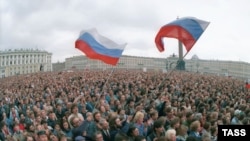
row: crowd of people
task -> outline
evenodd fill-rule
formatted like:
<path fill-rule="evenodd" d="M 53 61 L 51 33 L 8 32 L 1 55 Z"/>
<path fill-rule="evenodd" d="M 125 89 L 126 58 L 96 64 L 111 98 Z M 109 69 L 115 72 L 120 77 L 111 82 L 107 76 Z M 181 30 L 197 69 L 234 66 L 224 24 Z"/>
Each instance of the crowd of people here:
<path fill-rule="evenodd" d="M 98 141 L 217 141 L 218 125 L 224 125 L 237 124 L 246 125 L 250 124 L 250 92 L 245 86 L 245 82 L 236 78 L 211 75 L 207 75 L 182 71 L 176 71 L 163 73 L 155 71 L 150 72 L 123 70 L 104 70 L 100 71 L 80 70 L 82 71 L 64 72 L 41 72 L 33 74 L 14 76 L 0 79 L 0 140 L 3 141 Z"/>

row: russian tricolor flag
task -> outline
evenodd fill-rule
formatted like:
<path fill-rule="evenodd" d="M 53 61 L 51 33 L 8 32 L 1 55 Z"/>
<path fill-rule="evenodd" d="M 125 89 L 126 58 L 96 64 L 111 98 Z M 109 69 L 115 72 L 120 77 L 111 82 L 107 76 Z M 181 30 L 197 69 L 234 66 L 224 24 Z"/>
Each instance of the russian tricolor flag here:
<path fill-rule="evenodd" d="M 125 48 L 126 44 L 118 44 L 111 40 L 99 34 L 96 29 L 92 29 L 88 30 L 82 31 L 79 37 L 76 41 L 75 44 L 75 48 L 76 48 L 83 52 L 87 57 L 91 59 L 95 59 L 100 60 L 107 64 L 114 65 L 116 65 L 118 62 Z"/>
<path fill-rule="evenodd" d="M 175 38 L 182 42 L 184 45 L 188 53 L 190 51 L 193 46 L 197 41 L 204 31 L 205 31 L 209 24 L 209 22 L 205 21 L 192 17 L 182 17 L 184 18 L 179 18 L 161 27 L 155 38 L 155 42 L 157 47 L 160 52 L 164 51 L 163 37 Z"/>

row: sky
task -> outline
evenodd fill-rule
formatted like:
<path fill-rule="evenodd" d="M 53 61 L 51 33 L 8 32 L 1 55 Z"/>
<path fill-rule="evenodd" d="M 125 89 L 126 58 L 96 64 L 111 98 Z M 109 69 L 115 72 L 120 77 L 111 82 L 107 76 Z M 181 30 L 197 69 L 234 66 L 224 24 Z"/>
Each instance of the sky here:
<path fill-rule="evenodd" d="M 213 60 L 241 61 L 250 63 L 250 57 L 248 39 L 249 41 L 250 27 L 249 9 L 250 0 L 152 0 L 0 0 L 0 51 L 11 49 L 19 49 L 23 48 L 44 50 L 52 53 L 52 62 L 63 62 L 67 58 L 84 54 L 75 48 L 75 42 L 82 30 L 96 28 L 99 33 L 119 44 L 128 43 L 122 55 L 147 57 L 166 58 L 173 54 L 178 54 L 178 40 L 171 38 L 164 38 L 164 43 L 165 51 L 161 52 L 157 49 L 154 40 L 157 33 L 162 26 L 174 20 L 178 17 L 193 17 L 210 22 L 210 24 L 193 47 L 188 53 L 183 48 L 183 54 L 187 54 L 184 59 L 190 59 L 193 55 L 197 55 L 200 59 Z"/>

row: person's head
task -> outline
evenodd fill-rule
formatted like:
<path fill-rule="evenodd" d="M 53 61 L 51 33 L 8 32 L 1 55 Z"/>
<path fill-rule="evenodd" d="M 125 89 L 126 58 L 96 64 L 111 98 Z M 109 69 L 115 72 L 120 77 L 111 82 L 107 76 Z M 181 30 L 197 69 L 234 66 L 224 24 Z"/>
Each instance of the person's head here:
<path fill-rule="evenodd" d="M 81 108 L 81 113 L 85 113 L 89 111 L 87 110 L 85 105 L 84 104 Z"/>
<path fill-rule="evenodd" d="M 62 110 L 62 105 L 59 103 L 56 104 L 56 108 L 58 111 Z"/>
<path fill-rule="evenodd" d="M 167 118 L 165 116 L 161 116 L 156 120 L 159 121 L 163 124 L 161 125 L 163 125 L 167 124 L 166 123 Z"/>
<path fill-rule="evenodd" d="M 152 118 L 154 120 L 158 119 L 158 111 L 154 110 L 150 111 L 149 114 L 150 118 Z"/>
<path fill-rule="evenodd" d="M 81 122 L 81 121 L 78 117 L 74 116 L 72 118 L 71 116 L 70 122 L 71 120 L 71 125 L 75 128 L 80 126 Z"/>
<path fill-rule="evenodd" d="M 174 129 L 168 129 L 165 133 L 166 139 L 169 141 L 176 141 L 176 130 Z"/>
<path fill-rule="evenodd" d="M 179 125 L 181 126 L 177 129 L 177 135 L 178 135 L 182 136 L 187 135 L 188 127 L 187 126 L 182 124 L 183 125 Z"/>
<path fill-rule="evenodd" d="M 129 141 L 130 140 L 128 136 L 124 133 L 120 132 L 118 132 L 115 137 L 114 141 Z"/>
<path fill-rule="evenodd" d="M 188 121 L 192 121 L 194 117 L 194 113 L 192 111 L 188 111 L 186 114 L 186 118 Z"/>
<path fill-rule="evenodd" d="M 117 113 L 120 115 L 125 115 L 125 109 L 117 109 Z"/>
<path fill-rule="evenodd" d="M 173 108 L 171 107 L 166 107 L 165 112 L 167 116 L 167 117 L 172 118 L 174 113 L 173 110 Z"/>
<path fill-rule="evenodd" d="M 140 123 L 138 124 L 143 123 L 144 115 L 142 112 L 138 111 L 135 115 L 133 120 L 134 120 L 135 123 Z"/>
<path fill-rule="evenodd" d="M 133 108 L 135 104 L 134 100 L 130 99 L 128 103 L 129 107 Z"/>
<path fill-rule="evenodd" d="M 36 131 L 35 130 L 35 126 L 32 124 L 28 124 L 27 126 L 26 124 L 27 131 L 32 132 Z"/>
<path fill-rule="evenodd" d="M 35 118 L 35 119 L 37 123 L 41 123 L 42 119 L 40 115 L 37 115 Z"/>
<path fill-rule="evenodd" d="M 101 132 L 100 131 L 96 131 L 94 134 L 93 140 L 94 139 L 96 141 L 103 141 L 103 136 Z"/>
<path fill-rule="evenodd" d="M 204 133 L 203 135 L 202 133 L 202 137 L 201 140 L 204 141 L 212 141 L 211 138 L 210 134 L 208 133 Z"/>
<path fill-rule="evenodd" d="M 222 121 L 224 125 L 229 124 L 230 124 L 231 120 L 231 116 L 227 116 L 225 115 L 222 120 Z"/>
<path fill-rule="evenodd" d="M 95 122 L 99 122 L 100 118 L 101 120 L 101 116 L 100 112 L 95 112 L 93 115 L 94 120 Z"/>
<path fill-rule="evenodd" d="M 249 125 L 250 123 L 250 119 L 247 117 L 246 117 L 242 120 L 242 124 L 245 125 Z"/>
<path fill-rule="evenodd" d="M 50 141 L 59 141 L 58 135 L 57 137 L 56 135 L 52 133 L 52 134 L 49 135 L 49 137 Z"/>
<path fill-rule="evenodd" d="M 44 128 L 48 128 L 48 124 L 46 120 L 42 120 L 41 123 L 41 124 L 43 127 Z"/>
<path fill-rule="evenodd" d="M 204 129 L 208 131 L 210 131 L 211 123 L 209 122 L 205 122 L 203 126 Z"/>
<path fill-rule="evenodd" d="M 70 128 L 69 125 L 68 121 L 66 120 L 64 121 L 63 121 L 62 125 L 63 129 L 69 129 Z"/>
<path fill-rule="evenodd" d="M 173 118 L 170 122 L 170 126 L 175 129 L 178 129 L 180 125 L 180 118 L 178 117 Z"/>
<path fill-rule="evenodd" d="M 196 137 L 192 136 L 188 136 L 186 139 L 186 141 L 198 141 L 198 139 Z"/>
<path fill-rule="evenodd" d="M 59 138 L 60 141 L 68 141 L 67 136 L 65 135 L 61 135 Z"/>
<path fill-rule="evenodd" d="M 116 117 L 112 117 L 109 121 L 109 124 L 111 129 L 121 128 L 122 126 L 122 124 L 120 118 L 118 116 L 114 116 Z"/>
<path fill-rule="evenodd" d="M 75 137 L 74 141 L 86 141 L 86 138 L 82 136 L 79 136 Z"/>
<path fill-rule="evenodd" d="M 190 130 L 195 132 L 199 132 L 201 128 L 201 124 L 200 121 L 196 120 L 192 122 L 190 126 Z"/>
<path fill-rule="evenodd" d="M 216 136 L 218 133 L 218 128 L 216 127 L 211 127 L 210 131 L 212 136 Z"/>
<path fill-rule="evenodd" d="M 164 130 L 164 128 L 162 122 L 158 120 L 156 120 L 153 125 L 154 132 L 158 133 L 162 133 Z"/>
<path fill-rule="evenodd" d="M 139 131 L 137 127 L 133 126 L 131 126 L 128 131 L 127 134 L 127 135 L 131 137 L 135 137 L 139 135 Z"/>
<path fill-rule="evenodd" d="M 20 130 L 20 128 L 18 124 L 14 124 L 14 127 L 13 128 L 15 132 L 19 132 Z"/>
<path fill-rule="evenodd" d="M 104 106 L 106 110 L 106 111 L 110 111 L 111 109 L 110 110 L 110 105 L 107 103 L 106 102 Z"/>
<path fill-rule="evenodd" d="M 99 123 L 101 126 L 103 130 L 105 130 L 109 129 L 109 124 L 107 120 L 103 118 L 101 119 L 100 119 Z"/>
<path fill-rule="evenodd" d="M 23 123 L 24 123 L 25 119 L 25 116 L 22 112 L 20 115 L 20 122 Z"/>
<path fill-rule="evenodd" d="M 28 116 L 30 117 L 28 118 L 34 119 L 35 118 L 35 114 L 32 110 L 32 112 L 30 112 Z"/>
<path fill-rule="evenodd" d="M 121 102 L 126 101 L 126 99 L 125 95 L 121 95 L 120 97 L 120 101 L 123 101 Z"/>
<path fill-rule="evenodd" d="M 26 136 L 25 134 L 24 140 L 27 141 L 35 141 L 34 137 L 32 135 L 28 134 Z"/>
<path fill-rule="evenodd" d="M 72 104 L 71 109 L 71 113 L 75 113 L 74 114 L 78 113 L 78 108 L 77 104 Z"/>
<path fill-rule="evenodd" d="M 146 137 L 141 135 L 139 135 L 135 137 L 134 140 L 135 141 L 146 141 Z"/>
<path fill-rule="evenodd" d="M 86 115 L 86 120 L 88 121 L 92 121 L 93 119 L 93 114 L 91 112 L 87 112 Z"/>
<path fill-rule="evenodd" d="M 105 105 L 100 105 L 99 110 L 101 113 L 105 113 L 106 111 L 105 107 L 103 106 Z"/>
<path fill-rule="evenodd" d="M 54 120 L 55 120 L 55 113 L 53 111 L 49 111 L 48 116 L 49 119 Z"/>
<path fill-rule="evenodd" d="M 47 112 L 45 110 L 41 110 L 41 115 L 42 119 L 46 118 L 47 116 Z"/>
<path fill-rule="evenodd" d="M 48 137 L 46 133 L 46 131 L 42 130 L 37 132 L 38 141 L 48 141 Z"/>

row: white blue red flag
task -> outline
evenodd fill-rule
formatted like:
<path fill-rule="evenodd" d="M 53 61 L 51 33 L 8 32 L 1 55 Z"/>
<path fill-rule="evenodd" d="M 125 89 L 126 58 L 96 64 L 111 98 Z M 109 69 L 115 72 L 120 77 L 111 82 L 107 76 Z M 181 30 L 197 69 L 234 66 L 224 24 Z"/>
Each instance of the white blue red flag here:
<path fill-rule="evenodd" d="M 182 17 L 184 18 L 179 18 L 161 27 L 155 38 L 155 43 L 159 51 L 162 52 L 164 51 L 164 46 L 163 39 L 164 37 L 175 38 L 179 40 L 179 41 L 183 43 L 188 53 L 194 45 L 208 26 L 210 22 L 205 21 L 192 17 Z"/>
<path fill-rule="evenodd" d="M 88 29 L 90 30 L 86 30 L 82 31 L 79 37 L 75 42 L 75 48 L 76 48 L 83 52 L 87 57 L 91 59 L 95 59 L 100 60 L 107 64 L 114 65 L 116 65 L 118 62 L 125 48 L 126 44 L 118 44 L 111 40 L 99 34 L 96 29 Z"/>

